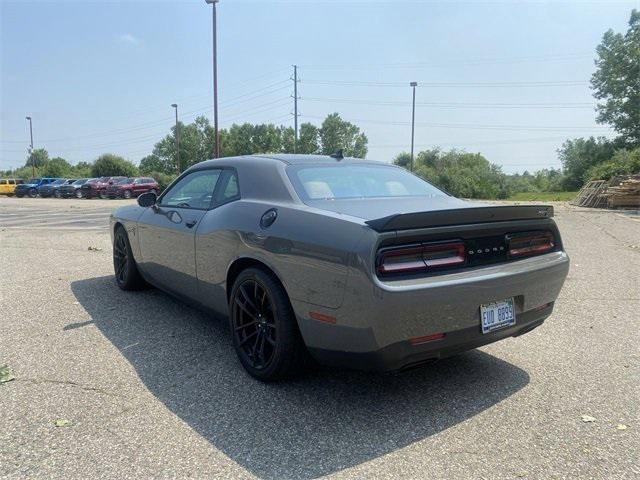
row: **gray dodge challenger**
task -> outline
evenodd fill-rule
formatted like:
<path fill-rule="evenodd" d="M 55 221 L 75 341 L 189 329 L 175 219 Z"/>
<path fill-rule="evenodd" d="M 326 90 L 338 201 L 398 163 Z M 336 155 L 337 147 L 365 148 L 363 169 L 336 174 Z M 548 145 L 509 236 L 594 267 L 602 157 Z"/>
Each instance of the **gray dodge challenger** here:
<path fill-rule="evenodd" d="M 110 218 L 116 283 L 122 290 L 134 290 L 150 284 L 210 313 L 228 317 L 233 343 L 241 364 L 252 376 L 264 381 L 282 379 L 300 371 L 310 358 L 324 364 L 378 371 L 400 370 L 528 332 L 541 325 L 551 313 L 570 266 L 550 206 L 508 206 L 484 205 L 457 199 L 399 167 L 380 162 L 344 157 L 339 153 L 333 156 L 303 155 L 255 155 L 204 161 L 186 170 L 158 197 L 152 192 L 139 196 L 137 205 L 118 208 Z"/>

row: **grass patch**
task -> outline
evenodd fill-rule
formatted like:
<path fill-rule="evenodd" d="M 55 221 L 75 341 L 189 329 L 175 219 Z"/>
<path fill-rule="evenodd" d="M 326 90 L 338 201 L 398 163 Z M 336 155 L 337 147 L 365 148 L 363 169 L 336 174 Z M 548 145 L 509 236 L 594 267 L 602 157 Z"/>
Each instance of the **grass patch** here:
<path fill-rule="evenodd" d="M 568 201 L 572 199 L 577 195 L 578 191 L 564 191 L 562 192 L 519 192 L 508 198 L 507 200 L 514 201 Z"/>

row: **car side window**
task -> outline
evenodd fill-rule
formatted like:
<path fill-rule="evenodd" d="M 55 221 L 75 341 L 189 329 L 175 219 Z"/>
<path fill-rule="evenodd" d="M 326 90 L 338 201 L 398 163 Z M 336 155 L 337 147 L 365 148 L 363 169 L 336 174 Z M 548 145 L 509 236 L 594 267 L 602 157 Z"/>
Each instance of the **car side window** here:
<path fill-rule="evenodd" d="M 5 185 L 9 182 L 6 180 L 0 180 L 0 184 L 3 185 Z"/>
<path fill-rule="evenodd" d="M 238 178 L 236 171 L 232 169 L 225 169 L 222 174 L 216 192 L 216 197 L 213 205 L 218 206 L 236 199 L 240 198 L 240 194 Z"/>
<path fill-rule="evenodd" d="M 174 185 L 161 197 L 159 206 L 164 207 L 179 207 L 184 208 L 207 209 L 210 207 L 215 187 L 221 173 L 221 169 L 212 169 L 210 170 L 202 170 L 193 172 L 183 177 Z"/>

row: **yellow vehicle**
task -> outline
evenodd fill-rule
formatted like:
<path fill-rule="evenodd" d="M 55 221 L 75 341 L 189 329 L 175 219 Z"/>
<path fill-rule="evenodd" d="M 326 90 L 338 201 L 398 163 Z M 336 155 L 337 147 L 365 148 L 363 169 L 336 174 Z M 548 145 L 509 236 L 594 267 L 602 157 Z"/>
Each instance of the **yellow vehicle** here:
<path fill-rule="evenodd" d="M 0 195 L 4 195 L 13 196 L 15 191 L 16 185 L 24 183 L 24 180 L 20 179 L 10 178 L 2 178 L 0 181 Z"/>

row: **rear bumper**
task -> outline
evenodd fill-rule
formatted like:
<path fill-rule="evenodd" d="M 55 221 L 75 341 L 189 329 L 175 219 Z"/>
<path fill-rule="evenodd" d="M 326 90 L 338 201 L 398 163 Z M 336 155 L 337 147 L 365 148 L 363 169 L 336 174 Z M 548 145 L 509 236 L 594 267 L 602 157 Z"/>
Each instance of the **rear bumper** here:
<path fill-rule="evenodd" d="M 311 355 L 319 362 L 325 365 L 346 367 L 368 371 L 382 372 L 402 370 L 418 366 L 439 359 L 444 358 L 483 346 L 506 338 L 519 336 L 529 332 L 541 325 L 552 312 L 553 304 L 543 309 L 523 313 L 516 318 L 516 325 L 482 335 L 480 325 L 447 333 L 444 338 L 414 345 L 407 341 L 401 341 L 373 351 L 363 352 L 353 352 L 330 350 L 315 348 L 309 348 Z"/>
<path fill-rule="evenodd" d="M 347 283 L 344 301 L 340 308 L 332 309 L 292 300 L 302 335 L 309 351 L 322 363 L 379 371 L 400 369 L 413 364 L 471 349 L 508 337 L 521 335 L 541 324 L 550 314 L 568 272 L 569 260 L 565 252 L 554 252 L 549 254 L 473 270 L 391 284 L 379 282 L 361 271 L 351 270 Z M 487 334 L 482 334 L 480 323 L 480 305 L 513 297 L 516 316 L 516 325 Z M 413 346 L 410 339 L 444 333 L 444 338 Z M 311 312 L 322 314 L 313 316 L 327 321 L 312 319 Z"/>

